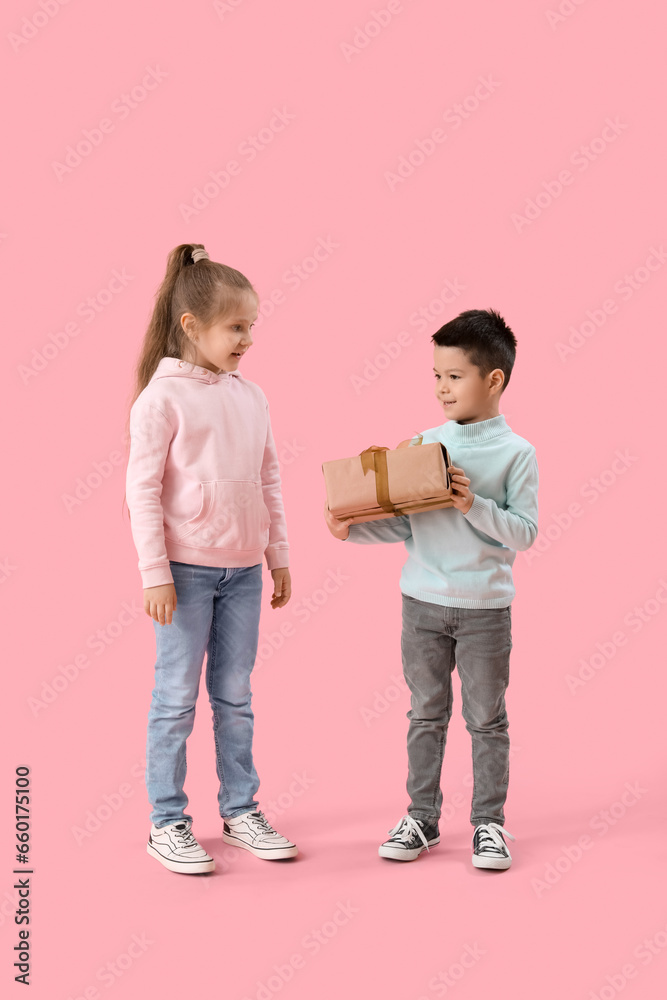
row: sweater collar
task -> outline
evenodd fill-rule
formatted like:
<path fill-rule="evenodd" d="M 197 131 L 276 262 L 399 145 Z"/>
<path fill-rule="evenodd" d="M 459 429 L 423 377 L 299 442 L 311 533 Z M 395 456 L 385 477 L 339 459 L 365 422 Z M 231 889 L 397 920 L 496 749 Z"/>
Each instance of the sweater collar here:
<path fill-rule="evenodd" d="M 240 371 L 222 372 L 218 374 L 213 372 L 206 368 L 172 357 L 162 357 L 150 381 L 167 376 L 178 376 L 187 377 L 209 383 L 213 383 L 225 380 L 230 381 L 232 376 L 241 379 L 243 377 Z"/>
<path fill-rule="evenodd" d="M 511 430 L 503 413 L 489 419 L 466 424 L 462 424 L 454 420 L 448 421 L 444 426 L 448 443 L 471 444 L 487 441 L 506 433 Z"/>

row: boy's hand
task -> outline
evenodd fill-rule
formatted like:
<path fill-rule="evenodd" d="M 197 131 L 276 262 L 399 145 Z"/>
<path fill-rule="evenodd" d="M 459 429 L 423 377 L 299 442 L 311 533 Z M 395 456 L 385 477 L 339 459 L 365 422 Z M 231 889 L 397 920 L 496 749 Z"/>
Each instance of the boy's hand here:
<path fill-rule="evenodd" d="M 161 625 L 172 623 L 172 614 L 177 605 L 175 585 L 171 583 L 150 588 L 145 588 L 143 592 L 144 598 L 144 609 L 146 613 Z"/>
<path fill-rule="evenodd" d="M 471 479 L 466 477 L 463 469 L 453 466 L 449 466 L 448 469 L 452 483 L 452 502 L 455 507 L 463 513 L 467 513 L 470 509 L 474 499 L 474 495 L 468 488 Z"/>
<path fill-rule="evenodd" d="M 291 596 L 291 578 L 289 568 L 278 568 L 270 570 L 274 584 L 274 590 L 271 601 L 271 606 L 273 609 L 284 606 L 289 600 Z"/>
<path fill-rule="evenodd" d="M 339 519 L 332 514 L 325 501 L 324 512 L 328 528 L 333 536 L 341 540 L 347 540 L 349 533 L 349 523 L 352 519 L 351 517 L 346 519 Z"/>

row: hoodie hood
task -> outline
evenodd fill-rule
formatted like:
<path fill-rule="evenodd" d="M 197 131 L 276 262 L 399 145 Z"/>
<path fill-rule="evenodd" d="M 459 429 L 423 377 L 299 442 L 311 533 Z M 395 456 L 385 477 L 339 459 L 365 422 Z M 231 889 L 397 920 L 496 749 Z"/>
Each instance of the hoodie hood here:
<path fill-rule="evenodd" d="M 213 383 L 225 380 L 229 381 L 232 377 L 243 378 L 242 374 L 238 371 L 215 373 L 206 368 L 172 357 L 163 357 L 160 361 L 150 380 L 152 382 L 162 377 L 174 376 L 192 378 L 202 382 Z"/>

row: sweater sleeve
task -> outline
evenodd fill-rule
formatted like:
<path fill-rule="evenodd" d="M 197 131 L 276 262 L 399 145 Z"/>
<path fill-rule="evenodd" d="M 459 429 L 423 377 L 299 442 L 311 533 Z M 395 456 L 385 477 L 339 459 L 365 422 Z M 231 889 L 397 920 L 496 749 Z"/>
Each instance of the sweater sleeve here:
<path fill-rule="evenodd" d="M 271 426 L 269 409 L 267 400 L 267 433 L 261 470 L 263 498 L 271 517 L 270 523 L 269 542 L 265 551 L 267 566 L 269 570 L 288 567 L 289 547 L 283 501 L 281 491 L 281 482 L 278 458 Z"/>
<path fill-rule="evenodd" d="M 468 512 L 462 515 L 476 528 L 510 548 L 519 551 L 527 550 L 535 541 L 538 531 L 538 487 L 539 475 L 535 449 L 532 447 L 518 455 L 511 467 L 506 484 L 506 508 L 500 508 L 493 499 L 482 497 L 475 492 L 473 503 Z"/>
<path fill-rule="evenodd" d="M 130 415 L 130 450 L 126 476 L 126 493 L 133 539 L 139 558 L 138 565 L 144 589 L 172 583 L 173 579 L 165 546 L 163 511 L 161 499 L 164 468 L 173 432 L 171 424 L 165 415 L 155 406 L 137 399 L 132 407 Z"/>
<path fill-rule="evenodd" d="M 362 544 L 367 543 L 390 543 L 404 541 L 411 536 L 410 516 L 406 514 L 364 522 L 360 522 L 349 525 L 349 531 L 348 538 L 343 540 Z"/>

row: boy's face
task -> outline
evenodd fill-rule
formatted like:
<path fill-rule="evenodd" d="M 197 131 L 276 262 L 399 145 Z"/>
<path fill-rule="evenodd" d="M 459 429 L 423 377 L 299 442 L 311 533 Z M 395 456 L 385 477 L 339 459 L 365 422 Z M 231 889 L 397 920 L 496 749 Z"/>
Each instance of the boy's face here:
<path fill-rule="evenodd" d="M 434 350 L 434 365 L 435 393 L 446 418 L 455 420 L 460 423 L 469 423 L 492 418 L 499 414 L 499 400 L 504 378 L 501 369 L 495 369 L 483 379 L 478 367 L 469 361 L 467 353 L 459 347 L 439 346 L 435 345 Z"/>

